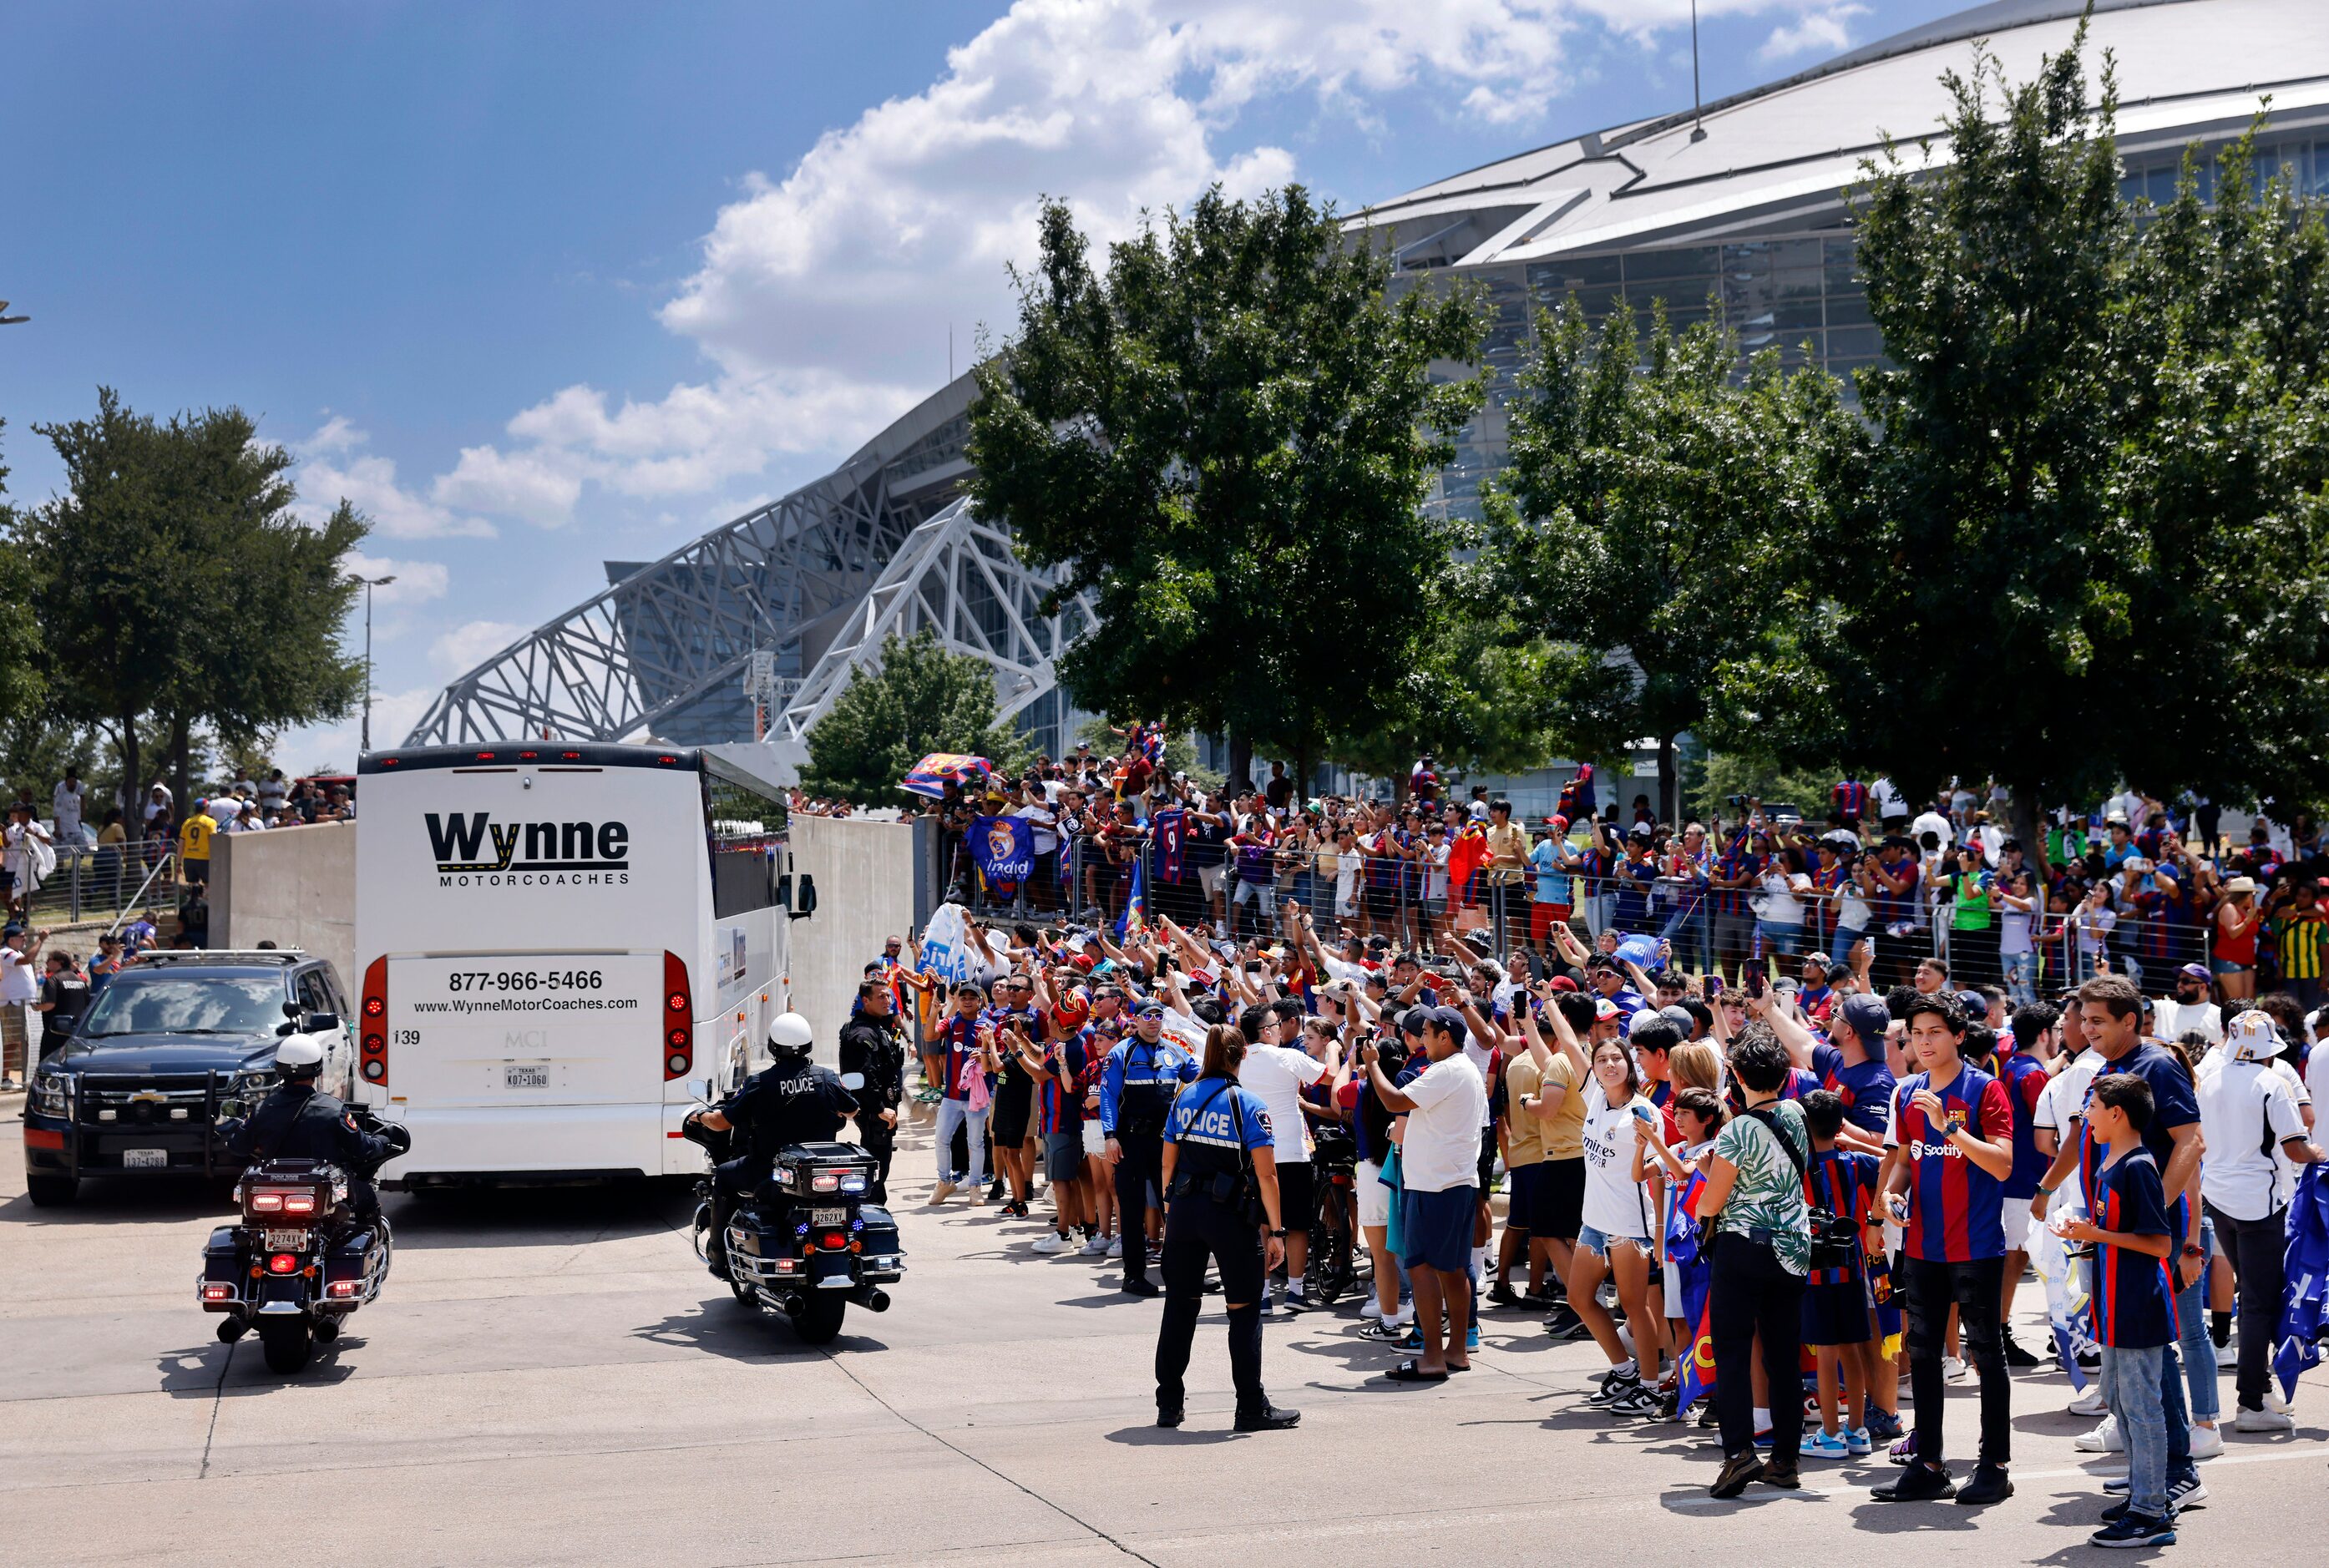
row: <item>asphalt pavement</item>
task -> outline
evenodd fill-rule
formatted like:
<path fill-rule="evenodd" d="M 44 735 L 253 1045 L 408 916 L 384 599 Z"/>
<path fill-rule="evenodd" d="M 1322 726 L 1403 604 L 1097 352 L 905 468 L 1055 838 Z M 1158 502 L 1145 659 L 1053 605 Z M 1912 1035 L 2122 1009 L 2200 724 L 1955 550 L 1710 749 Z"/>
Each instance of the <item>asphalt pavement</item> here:
<path fill-rule="evenodd" d="M 1694 1425 L 1612 1420 L 1581 1404 L 1601 1358 L 1589 1343 L 1553 1345 L 1531 1316 L 1492 1311 L 1475 1373 L 1421 1389 L 1383 1382 L 1392 1354 L 1355 1338 L 1354 1304 L 1268 1325 L 1264 1370 L 1274 1398 L 1305 1413 L 1295 1432 L 1235 1435 L 1218 1297 L 1207 1299 L 1184 1429 L 1155 1429 L 1149 1369 L 1159 1305 L 1123 1296 L 1113 1263 L 1030 1252 L 1043 1226 L 957 1200 L 930 1210 L 928 1141 L 911 1131 L 900 1155 L 899 1210 L 911 1268 L 885 1315 L 853 1308 L 840 1339 L 817 1350 L 740 1306 L 693 1259 L 684 1183 L 388 1199 L 399 1246 L 386 1291 L 299 1376 L 269 1375 L 252 1339 L 222 1347 L 193 1297 L 203 1239 L 230 1211 L 223 1194 L 197 1187 L 90 1183 L 75 1207 L 33 1209 L 14 1137 L 0 1143 L 0 1529 L 13 1563 L 237 1563 L 287 1554 L 335 1563 L 1092 1563 L 1547 1561 L 1885 1562 L 1932 1545 L 2002 1562 L 2104 1560 L 2083 1545 L 2115 1461 L 2076 1452 L 2060 1373 L 2024 1373 L 2015 1384 L 2015 1498 L 1990 1509 L 1877 1505 L 1867 1494 L 1889 1464 L 1806 1462 L 1806 1489 L 1708 1499 L 1718 1450 Z M 2193 1562 L 2320 1562 L 2329 1529 L 2329 1367 L 2299 1390 L 2297 1432 L 2268 1440 L 2238 1436 L 2202 1470 L 2211 1495 L 2166 1555 Z M 1950 1394 L 1949 1441 L 1969 1454 L 1976 1415 L 1970 1381 Z"/>

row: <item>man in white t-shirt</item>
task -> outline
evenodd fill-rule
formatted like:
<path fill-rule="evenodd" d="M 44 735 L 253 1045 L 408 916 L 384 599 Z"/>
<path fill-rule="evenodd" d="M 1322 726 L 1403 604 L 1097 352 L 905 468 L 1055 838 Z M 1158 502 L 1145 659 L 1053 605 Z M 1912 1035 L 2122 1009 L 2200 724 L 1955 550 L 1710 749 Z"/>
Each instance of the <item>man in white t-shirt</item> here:
<path fill-rule="evenodd" d="M 2201 1172 L 2202 1197 L 2221 1248 L 2232 1263 L 2239 1290 L 2239 1331 L 2235 1431 L 2287 1432 L 2295 1425 L 2289 1413 L 2265 1405 L 2284 1297 L 2287 1187 L 2283 1178 L 2286 1168 L 2321 1161 L 2323 1150 L 2308 1139 L 2295 1091 L 2274 1066 L 2281 1040 L 2268 1016 L 2253 1009 L 2236 1015 L 2221 1049 L 2211 1051 L 2200 1065 L 2195 1086 L 2206 1155 Z"/>
<path fill-rule="evenodd" d="M 84 818 L 85 789 L 75 767 L 68 767 L 64 776 L 54 787 L 52 793 L 52 810 L 55 825 L 55 840 L 61 845 L 79 849 L 83 843 L 82 827 Z"/>
<path fill-rule="evenodd" d="M 1392 1381 L 1437 1383 L 1469 1366 L 1466 1333 L 1472 1316 L 1467 1275 L 1476 1239 L 1479 1133 L 1487 1104 L 1485 1082 L 1462 1048 L 1469 1034 L 1460 1014 L 1444 1006 L 1425 1012 L 1420 1040 L 1429 1066 L 1400 1088 L 1382 1074 L 1371 1042 L 1361 1048 L 1372 1087 L 1382 1107 L 1406 1121 L 1400 1144 L 1402 1256 L 1413 1284 L 1421 1353 L 1387 1374 Z"/>
<path fill-rule="evenodd" d="M 39 993 L 39 951 L 48 934 L 44 930 L 28 933 L 24 925 L 10 922 L 0 937 L 0 1078 L 7 1088 L 22 1088 L 29 1077 L 27 1006 Z"/>
<path fill-rule="evenodd" d="M 1263 1100 L 1275 1135 L 1281 1223 L 1286 1230 L 1287 1310 L 1300 1310 L 1308 1307 L 1305 1278 L 1309 1223 L 1315 1209 L 1311 1160 L 1313 1144 L 1303 1112 L 1300 1091 L 1327 1076 L 1328 1066 L 1291 1042 L 1299 1040 L 1299 1005 L 1288 1002 L 1249 1008 L 1242 1020 L 1249 1038 L 1253 1040 L 1240 1067 L 1238 1084 Z M 1264 1284 L 1263 1316 L 1268 1319 L 1277 1310 Z"/>
<path fill-rule="evenodd" d="M 1938 810 L 1928 809 L 1912 820 L 1909 831 L 1910 837 L 1921 842 L 1923 835 L 1929 831 L 1938 836 L 1939 849 L 1945 851 L 1951 848 L 1955 836 L 1955 829 L 1948 817 Z"/>
<path fill-rule="evenodd" d="M 2211 981 L 2207 965 L 2196 962 L 2182 965 L 2172 978 L 2173 995 L 2154 1002 L 2155 1034 L 2163 1041 L 2173 1042 L 2188 1032 L 2200 1033 L 2212 1046 L 2221 1045 L 2225 1039 L 2221 1010 L 2209 999 Z"/>

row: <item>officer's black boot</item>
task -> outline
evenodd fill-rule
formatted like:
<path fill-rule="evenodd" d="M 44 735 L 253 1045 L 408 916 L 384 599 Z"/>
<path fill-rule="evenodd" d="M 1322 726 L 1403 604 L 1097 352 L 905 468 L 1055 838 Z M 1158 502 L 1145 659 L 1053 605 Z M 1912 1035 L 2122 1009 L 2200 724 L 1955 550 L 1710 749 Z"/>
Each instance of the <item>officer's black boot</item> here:
<path fill-rule="evenodd" d="M 1261 1331 L 1259 1302 L 1231 1309 L 1228 1313 L 1228 1336 L 1233 1385 L 1237 1400 L 1235 1431 L 1245 1432 L 1284 1430 L 1298 1424 L 1299 1412 L 1272 1406 L 1260 1382 Z"/>
<path fill-rule="evenodd" d="M 1159 1427 L 1178 1427 L 1184 1416 L 1184 1376 L 1191 1355 L 1193 1335 L 1202 1305 L 1202 1296 L 1174 1294 L 1166 1296 L 1155 1360 Z"/>
<path fill-rule="evenodd" d="M 706 1246 L 707 1265 L 712 1275 L 725 1283 L 729 1280 L 726 1244 L 726 1231 L 737 1200 L 715 1184 L 712 1191 L 710 1223 Z"/>

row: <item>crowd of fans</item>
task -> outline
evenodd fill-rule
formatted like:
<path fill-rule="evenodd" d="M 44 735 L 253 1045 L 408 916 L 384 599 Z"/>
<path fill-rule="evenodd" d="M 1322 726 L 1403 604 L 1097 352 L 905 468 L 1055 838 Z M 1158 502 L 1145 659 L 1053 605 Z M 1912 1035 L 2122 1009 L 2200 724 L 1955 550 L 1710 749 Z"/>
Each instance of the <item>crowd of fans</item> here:
<path fill-rule="evenodd" d="M 1883 1454 L 1900 1467 L 1878 1498 L 1990 1504 L 2012 1496 L 2010 1376 L 2061 1377 L 2089 1450 L 2129 1455 L 2092 1537 L 2098 1545 L 2162 1545 L 2206 1492 L 2195 1465 L 2223 1450 L 2225 1429 L 2272 1435 L 2293 1424 L 2272 1373 L 2291 1209 L 2311 1201 L 2315 1098 L 2329 1092 L 2320 986 L 2319 843 L 2303 815 L 2227 847 L 2204 807 L 2127 797 L 2048 822 L 2046 844 L 2024 849 L 1996 826 L 2004 802 L 1961 791 L 1913 819 L 1886 785 L 1839 782 L 1825 825 L 1781 819 L 1744 800 L 1734 821 L 1618 822 L 1589 803 L 1524 829 L 1502 800 L 1447 801 L 1427 765 L 1403 803 L 1298 800 L 1286 779 L 1234 794 L 1163 776 L 1136 746 L 1104 770 L 1081 757 L 942 803 L 966 836 L 976 816 L 1032 816 L 1040 866 L 1023 887 L 963 889 L 1026 914 L 968 923 L 968 972 L 939 980 L 904 941 L 867 967 L 866 995 L 905 1020 L 938 1115 L 938 1204 L 966 1191 L 1039 1225 L 1033 1250 L 1118 1261 L 1125 1291 L 1150 1295 L 1160 1213 L 1120 1123 L 1128 1071 L 1188 1077 L 1220 1025 L 1246 1042 L 1237 1081 L 1268 1105 L 1287 1248 L 1265 1316 L 1357 1304 L 1350 1331 L 1386 1349 L 1385 1376 L 1428 1383 L 1465 1372 L 1485 1333 L 1591 1340 L 1607 1365 L 1585 1403 L 1614 1421 L 1695 1420 L 1721 1434 L 1715 1496 L 1799 1485 L 1802 1462 Z M 1982 1438 L 1969 1475 L 1947 1468 L 1939 1417 L 1952 1383 L 1979 1381 Z M 2035 1258 L 2049 1302 L 2033 1340 L 2016 1338 L 2014 1305 Z M 2238 1319 L 2236 1406 L 2225 1418 L 2216 1362 Z M 1443 1214 L 1454 1207 L 1469 1252 L 1449 1255 Z"/>

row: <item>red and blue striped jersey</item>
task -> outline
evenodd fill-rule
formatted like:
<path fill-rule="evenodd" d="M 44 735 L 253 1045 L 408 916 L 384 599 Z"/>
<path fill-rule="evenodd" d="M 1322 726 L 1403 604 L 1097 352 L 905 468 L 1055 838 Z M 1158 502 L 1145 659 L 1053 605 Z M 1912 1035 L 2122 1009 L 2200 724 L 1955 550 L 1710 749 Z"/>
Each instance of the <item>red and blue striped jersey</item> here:
<path fill-rule="evenodd" d="M 2093 1310 L 2098 1345 L 2120 1348 L 2154 1347 L 2173 1343 L 2177 1338 L 2174 1289 L 2167 1258 L 2106 1243 L 2098 1247 Z M 2100 1229 L 2124 1234 L 2174 1236 L 2164 1207 L 2158 1166 L 2148 1150 L 2139 1148 L 2101 1170 L 2098 1186 L 2089 1188 L 2100 1199 L 2093 1206 L 2094 1222 Z"/>
<path fill-rule="evenodd" d="M 1863 1230 L 1873 1216 L 1880 1161 L 1872 1154 L 1833 1149 L 1814 1153 L 1804 1177 L 1806 1201 L 1814 1207 L 1825 1209 L 1853 1221 Z M 1836 1268 L 1812 1271 L 1808 1284 L 1846 1284 L 1860 1276 L 1860 1247 L 1856 1244 L 1853 1263 Z"/>
<path fill-rule="evenodd" d="M 1933 1127 L 1913 1096 L 1929 1087 L 1929 1074 L 1917 1074 L 1897 1085 L 1886 1142 L 1901 1149 L 1909 1163 L 1909 1213 L 1904 1243 L 1906 1256 L 1929 1262 L 1966 1262 L 2004 1255 L 2005 1248 L 2003 1223 L 2004 1183 L 1981 1169 L 1947 1140 L 1949 1130 L 1960 1128 L 1987 1141 L 2011 1141 L 2013 1117 L 2004 1084 L 1967 1064 L 1947 1085 L 1933 1090 L 1943 1103 L 1947 1126 Z"/>
<path fill-rule="evenodd" d="M 937 1030 L 944 1056 L 943 1098 L 961 1102 L 968 1097 L 963 1084 L 966 1065 L 975 1058 L 978 1032 L 985 1020 L 984 1013 L 966 1018 L 957 1011 L 948 1015 Z"/>
<path fill-rule="evenodd" d="M 2027 1199 L 2034 1197 L 2051 1160 L 2038 1150 L 2034 1140 L 2036 1106 L 2050 1079 L 2044 1064 L 2012 1047 L 2013 1037 L 2008 1033 L 1996 1056 L 2001 1081 L 2006 1085 L 2013 1125 L 2013 1165 L 2003 1190 L 2007 1199 Z"/>
<path fill-rule="evenodd" d="M 1080 1086 L 1062 1091 L 1059 1075 L 1063 1069 L 1070 1084 L 1080 1084 L 1089 1056 L 1081 1035 L 1069 1037 L 1053 1047 L 1047 1058 L 1053 1070 L 1038 1083 L 1039 1131 L 1044 1134 L 1079 1131 L 1084 1120 Z"/>
<path fill-rule="evenodd" d="M 2175 1055 L 2156 1043 L 2145 1042 L 2116 1063 L 2105 1063 L 2097 1078 L 2111 1073 L 2130 1073 L 2142 1077 L 2152 1089 L 2154 1112 L 2141 1137 L 2162 1176 L 2172 1160 L 2174 1147 L 2173 1131 L 2200 1121 L 2195 1088 Z M 2096 1192 L 2098 1174 L 2107 1145 L 2094 1137 L 2086 1122 L 2086 1110 L 2092 1102 L 2092 1080 L 2080 1110 L 2080 1173 L 2083 1190 Z M 2188 1235 L 2189 1217 L 2185 1197 L 2179 1194 L 2169 1213 L 2177 1235 Z"/>
<path fill-rule="evenodd" d="M 1834 812 L 1848 821 L 1855 821 L 1868 814 L 1869 796 L 1866 785 L 1856 780 L 1846 778 L 1832 787 L 1832 802 Z"/>

